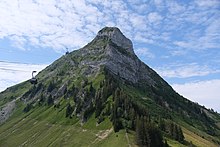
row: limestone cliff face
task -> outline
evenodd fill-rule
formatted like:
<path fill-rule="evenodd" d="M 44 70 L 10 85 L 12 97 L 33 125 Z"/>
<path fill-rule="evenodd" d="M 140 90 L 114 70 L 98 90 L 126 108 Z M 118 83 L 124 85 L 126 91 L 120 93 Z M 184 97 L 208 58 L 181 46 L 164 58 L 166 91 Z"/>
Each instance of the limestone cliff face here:
<path fill-rule="evenodd" d="M 124 49 L 128 52 L 132 54 L 134 54 L 133 47 L 131 40 L 130 40 L 124 36 L 120 30 L 118 28 L 114 27 L 106 27 L 104 28 L 98 32 L 98 33 L 95 39 L 101 38 L 104 37 L 108 37 L 109 39 L 110 40 L 118 46 L 123 48 Z"/>
<path fill-rule="evenodd" d="M 90 67 L 90 71 L 94 73 L 98 70 L 100 65 L 104 65 L 114 74 L 119 76 L 124 79 L 133 83 L 137 83 L 142 81 L 146 81 L 150 85 L 154 85 L 155 81 L 151 76 L 151 74 L 155 74 L 155 72 L 142 62 L 137 57 L 134 52 L 132 43 L 129 39 L 125 37 L 119 29 L 115 27 L 106 27 L 104 28 L 98 32 L 97 36 L 87 45 L 83 48 L 79 50 L 79 54 L 89 58 L 86 58 L 79 63 L 81 65 L 86 65 Z M 90 74 L 89 70 L 86 74 Z M 88 57 L 93 57 L 92 59 Z"/>

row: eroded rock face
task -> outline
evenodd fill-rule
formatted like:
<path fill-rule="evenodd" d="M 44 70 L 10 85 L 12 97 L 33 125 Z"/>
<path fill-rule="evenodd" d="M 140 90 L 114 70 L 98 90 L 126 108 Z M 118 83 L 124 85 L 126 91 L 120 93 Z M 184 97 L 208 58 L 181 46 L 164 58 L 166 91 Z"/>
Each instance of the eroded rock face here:
<path fill-rule="evenodd" d="M 0 124 L 4 122 L 9 118 L 16 106 L 15 103 L 16 100 L 12 100 L 12 101 L 5 104 L 0 110 Z"/>
<path fill-rule="evenodd" d="M 137 57 L 134 52 L 132 43 L 129 39 L 125 37 L 119 29 L 115 27 L 106 27 L 101 30 L 100 30 L 95 38 L 91 43 L 80 50 L 81 54 L 82 55 L 86 57 L 89 57 L 89 56 L 99 58 L 101 58 L 97 60 L 92 60 L 89 58 L 87 58 L 80 63 L 80 64 L 85 65 L 92 67 L 91 71 L 101 65 L 105 65 L 110 71 L 116 75 L 117 75 L 124 79 L 133 83 L 137 83 L 143 80 L 148 81 L 149 85 L 153 85 L 154 84 L 154 80 L 152 79 L 150 75 L 153 70 L 152 70 L 142 62 Z M 89 75 L 89 72 L 86 73 Z"/>
<path fill-rule="evenodd" d="M 110 58 L 105 64 L 109 70 L 110 70 L 115 74 L 133 83 L 137 83 L 143 81 L 148 81 L 149 86 L 150 85 L 154 85 L 155 81 L 150 76 L 153 71 L 154 70 L 152 70 L 142 62 L 141 62 L 135 54 L 131 55 L 129 55 L 121 53 L 115 48 L 109 45 L 106 48 L 110 57 Z"/>
<path fill-rule="evenodd" d="M 98 32 L 97 37 L 107 37 L 114 43 L 118 46 L 123 48 L 128 52 L 132 54 L 134 54 L 133 46 L 131 40 L 130 40 L 124 36 L 120 30 L 118 28 L 114 27 L 106 27 L 104 28 Z"/>
<path fill-rule="evenodd" d="M 109 70 L 113 72 L 115 74 L 125 79 L 134 83 L 138 82 L 138 77 L 136 76 L 138 69 L 138 60 L 136 60 L 136 59 L 121 53 L 115 48 L 113 46 L 109 45 L 105 47 L 108 51 L 108 54 L 110 58 L 105 64 Z"/>

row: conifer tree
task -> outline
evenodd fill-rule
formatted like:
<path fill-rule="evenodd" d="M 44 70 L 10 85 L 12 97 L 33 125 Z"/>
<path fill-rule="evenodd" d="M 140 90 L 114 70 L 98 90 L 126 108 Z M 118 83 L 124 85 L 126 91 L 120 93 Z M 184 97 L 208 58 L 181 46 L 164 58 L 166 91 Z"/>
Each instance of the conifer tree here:
<path fill-rule="evenodd" d="M 164 119 L 160 118 L 159 121 L 159 128 L 163 131 L 167 130 L 166 129 L 166 127 Z"/>
<path fill-rule="evenodd" d="M 96 93 L 95 98 L 95 116 L 96 118 L 101 114 L 102 108 L 101 94 L 100 90 L 99 89 Z"/>
<path fill-rule="evenodd" d="M 136 120 L 136 141 L 139 146 L 142 146 L 143 144 L 143 137 L 144 137 L 142 124 L 140 119 L 139 116 L 138 116 Z"/>
<path fill-rule="evenodd" d="M 179 137 L 178 127 L 175 123 L 173 126 L 174 126 L 174 130 L 172 131 L 174 131 L 173 138 L 178 141 Z"/>
<path fill-rule="evenodd" d="M 167 140 L 165 140 L 164 145 L 164 147 L 169 147 L 168 142 L 167 144 Z"/>
<path fill-rule="evenodd" d="M 68 103 L 66 110 L 66 117 L 71 117 L 72 112 L 73 110 L 70 104 Z"/>
<path fill-rule="evenodd" d="M 149 130 L 150 142 L 150 146 L 153 147 L 160 147 L 164 145 L 163 140 L 163 139 L 162 135 L 160 131 L 157 127 L 152 124 L 149 125 Z"/>
<path fill-rule="evenodd" d="M 178 135 L 179 133 L 178 137 L 178 141 L 182 143 L 183 143 L 184 139 L 184 137 L 181 127 L 179 125 L 178 130 Z"/>
<path fill-rule="evenodd" d="M 144 136 L 143 141 L 143 145 L 147 147 L 150 147 L 151 143 L 151 139 L 150 136 L 151 138 L 150 133 L 150 125 L 146 118 L 146 117 L 142 120 L 143 126 L 142 125 L 143 129 L 143 133 L 144 135 L 143 138 Z"/>
<path fill-rule="evenodd" d="M 48 100 L 47 98 L 47 103 L 49 106 L 53 104 L 54 102 L 52 96 L 53 95 L 49 95 Z"/>

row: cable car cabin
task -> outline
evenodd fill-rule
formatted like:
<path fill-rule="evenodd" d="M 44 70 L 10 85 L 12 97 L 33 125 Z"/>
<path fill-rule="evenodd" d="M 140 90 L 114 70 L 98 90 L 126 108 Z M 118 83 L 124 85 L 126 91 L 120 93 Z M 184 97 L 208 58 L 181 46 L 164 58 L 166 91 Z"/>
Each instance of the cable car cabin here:
<path fill-rule="evenodd" d="M 68 48 L 66 46 L 66 55 L 69 54 Z"/>
<path fill-rule="evenodd" d="M 37 85 L 37 80 L 34 76 L 34 73 L 37 71 L 32 71 L 32 78 L 30 79 L 30 83 L 35 85 L 36 83 Z"/>
<path fill-rule="evenodd" d="M 30 83 L 35 85 L 36 83 L 37 85 L 37 79 L 35 77 L 30 79 Z"/>

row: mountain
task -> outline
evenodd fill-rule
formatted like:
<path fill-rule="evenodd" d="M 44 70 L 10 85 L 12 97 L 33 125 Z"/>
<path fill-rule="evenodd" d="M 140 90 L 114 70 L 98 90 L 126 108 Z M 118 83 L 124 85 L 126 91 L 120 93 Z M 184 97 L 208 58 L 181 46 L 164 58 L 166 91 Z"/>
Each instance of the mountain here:
<path fill-rule="evenodd" d="M 220 145 L 220 115 L 181 96 L 173 90 L 171 86 L 164 80 L 152 69 L 141 61 L 135 54 L 131 40 L 125 37 L 119 29 L 114 27 L 106 27 L 99 31 L 96 37 L 89 43 L 82 48 L 66 54 L 47 67 L 36 76 L 37 84 L 31 84 L 29 80 L 11 87 L 0 93 L 0 146 L 107 146 L 212 146 L 216 146 Z"/>

